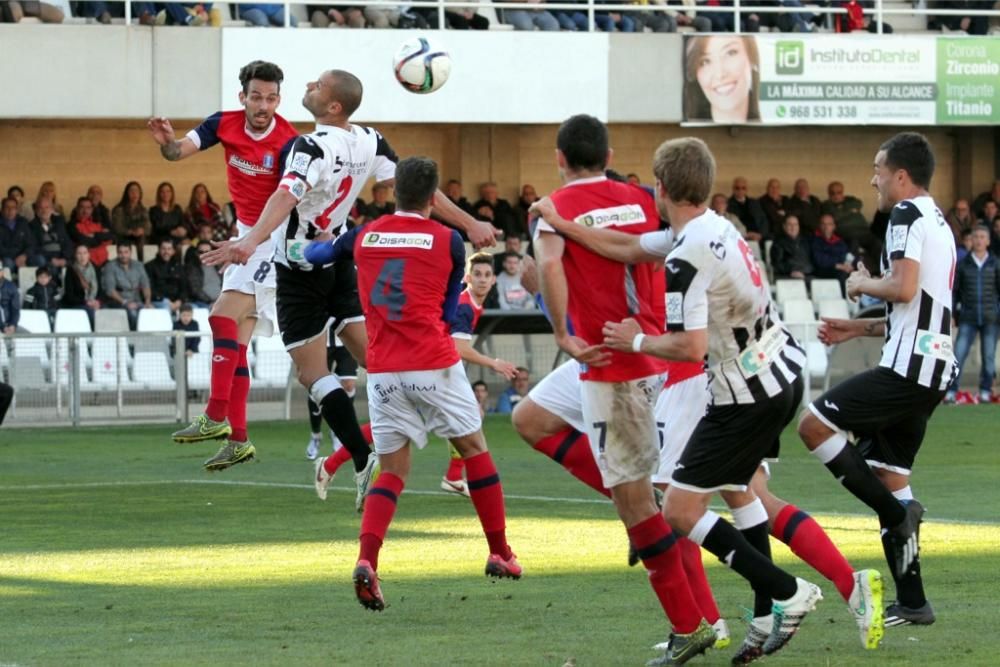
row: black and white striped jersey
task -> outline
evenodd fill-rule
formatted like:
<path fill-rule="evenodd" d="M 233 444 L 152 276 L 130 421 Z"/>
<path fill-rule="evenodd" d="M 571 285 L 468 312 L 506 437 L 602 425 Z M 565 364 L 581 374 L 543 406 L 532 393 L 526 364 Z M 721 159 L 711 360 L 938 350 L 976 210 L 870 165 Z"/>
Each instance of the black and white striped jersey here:
<path fill-rule="evenodd" d="M 776 395 L 793 383 L 805 364 L 805 353 L 782 323 L 770 296 L 769 287 L 746 243 L 729 221 L 709 210 L 687 224 L 670 247 L 670 234 L 663 232 L 652 232 L 641 237 L 642 247 L 651 254 L 667 254 L 667 316 L 666 327 L 668 331 L 686 331 L 708 328 L 708 372 L 713 405 L 752 404 Z"/>
<path fill-rule="evenodd" d="M 275 249 L 274 260 L 290 268 L 311 270 L 313 266 L 304 260 L 303 251 L 310 241 L 322 232 L 341 233 L 351 209 L 363 186 L 372 175 L 377 182 L 393 179 L 398 158 L 383 136 L 373 128 L 352 124 L 349 129 L 317 124 L 315 132 L 297 137 L 288 154 L 279 186 L 294 195 L 299 201 L 287 221 L 272 234 Z"/>
<path fill-rule="evenodd" d="M 908 303 L 887 303 L 886 337 L 880 364 L 907 379 L 932 389 L 945 390 L 950 382 L 956 367 L 951 338 L 952 294 L 956 262 L 956 250 L 953 235 L 942 214 L 930 196 L 922 196 L 900 202 L 891 210 L 881 261 L 883 276 L 890 276 L 893 260 L 908 259 L 919 262 L 919 284 L 914 298 Z"/>

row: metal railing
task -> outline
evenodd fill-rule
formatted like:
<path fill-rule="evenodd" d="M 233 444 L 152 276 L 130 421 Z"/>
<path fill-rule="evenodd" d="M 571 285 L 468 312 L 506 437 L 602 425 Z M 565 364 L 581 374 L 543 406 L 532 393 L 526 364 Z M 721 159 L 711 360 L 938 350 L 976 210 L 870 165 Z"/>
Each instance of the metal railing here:
<path fill-rule="evenodd" d="M 598 31 L 595 21 L 595 13 L 648 12 L 667 10 L 675 13 L 727 14 L 733 17 L 734 32 L 742 32 L 743 16 L 753 14 L 799 14 L 846 15 L 846 10 L 840 7 L 804 6 L 759 7 L 745 4 L 745 0 L 734 0 L 733 5 L 728 7 L 699 5 L 693 6 L 617 4 L 608 4 L 593 0 L 582 0 L 576 3 L 546 2 L 542 4 L 529 4 L 524 2 L 441 0 L 418 0 L 397 3 L 384 0 L 357 0 L 351 3 L 355 6 L 436 8 L 438 16 L 438 29 L 446 29 L 446 11 L 487 7 L 495 9 L 585 11 L 588 18 L 588 31 Z M 927 8 L 918 3 L 911 7 L 886 6 L 885 0 L 876 0 L 874 6 L 863 10 L 864 15 L 872 17 L 877 33 L 882 35 L 886 17 L 899 16 L 921 16 L 932 17 L 967 16 L 1000 18 L 1000 9 L 979 10 L 963 9 Z M 285 27 L 291 27 L 292 6 L 307 5 L 306 1 L 285 1 L 271 3 L 283 5 Z M 124 2 L 124 16 L 126 24 L 131 25 L 134 18 L 130 2 Z M 333 7 L 343 6 L 343 2 L 326 0 L 307 4 Z M 256 0 L 228 0 L 229 5 L 253 4 Z M 77 0 L 85 3 L 99 0 Z"/>

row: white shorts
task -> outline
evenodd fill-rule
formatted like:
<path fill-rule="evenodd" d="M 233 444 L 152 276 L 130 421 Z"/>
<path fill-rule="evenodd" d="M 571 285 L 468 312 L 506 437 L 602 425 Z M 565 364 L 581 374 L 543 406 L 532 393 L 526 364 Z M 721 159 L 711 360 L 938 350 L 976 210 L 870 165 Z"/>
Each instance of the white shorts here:
<path fill-rule="evenodd" d="M 275 303 L 275 292 L 276 282 L 274 266 L 271 261 L 273 250 L 273 244 L 270 237 L 258 246 L 246 264 L 231 264 L 223 274 L 222 291 L 235 291 L 254 296 L 256 304 L 256 313 L 252 316 L 258 318 L 254 333 L 266 337 L 272 336 L 276 330 L 277 317 Z M 237 220 L 238 238 L 244 237 L 252 229 Z"/>
<path fill-rule="evenodd" d="M 375 452 L 380 455 L 389 454 L 399 450 L 412 440 L 419 449 L 426 445 L 428 431 L 448 440 L 478 432 L 481 426 L 479 407 L 461 361 L 448 368 L 425 371 L 409 371 L 394 373 L 372 373 L 368 375 L 367 388 L 371 426 Z"/>
<path fill-rule="evenodd" d="M 528 396 L 533 402 L 562 420 L 578 431 L 586 432 L 582 411 L 581 384 L 579 377 L 580 368 L 579 363 L 571 359 L 558 367 L 545 376 L 538 384 L 529 391 Z"/>
<path fill-rule="evenodd" d="M 673 385 L 661 391 L 657 399 L 654 411 L 659 441 L 659 468 L 652 478 L 653 483 L 670 483 L 675 465 L 695 428 L 705 413 L 710 397 L 707 386 L 707 374 L 702 373 Z"/>
<path fill-rule="evenodd" d="M 657 472 L 659 465 L 659 446 L 654 413 L 654 404 L 664 382 L 664 375 L 656 375 L 625 382 L 607 382 L 581 381 L 582 410 L 587 433 L 595 459 L 601 472 L 604 486 L 609 489 L 624 483 L 648 479 Z"/>

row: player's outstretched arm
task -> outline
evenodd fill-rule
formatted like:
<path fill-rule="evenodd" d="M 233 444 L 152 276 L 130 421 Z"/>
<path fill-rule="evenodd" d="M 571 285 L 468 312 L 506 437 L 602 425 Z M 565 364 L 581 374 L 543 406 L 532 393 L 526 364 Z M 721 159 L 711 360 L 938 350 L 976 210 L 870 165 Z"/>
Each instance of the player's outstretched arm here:
<path fill-rule="evenodd" d="M 493 359 L 475 350 L 470 340 L 462 338 L 454 338 L 455 345 L 463 361 L 479 365 L 492 370 L 506 379 L 509 380 L 513 379 L 517 373 L 515 365 L 510 362 L 498 358 Z"/>
<path fill-rule="evenodd" d="M 170 121 L 162 117 L 152 117 L 147 123 L 154 141 L 160 145 L 161 155 L 169 161 L 176 161 L 184 159 L 198 152 L 198 147 L 187 137 L 177 140 Z"/>
<path fill-rule="evenodd" d="M 500 232 L 489 223 L 477 220 L 454 204 L 442 191 L 436 190 L 433 201 L 433 208 L 440 218 L 450 226 L 463 232 L 476 249 L 495 246 L 497 236 Z"/>
<path fill-rule="evenodd" d="M 643 353 L 669 360 L 697 362 L 703 361 L 707 353 L 707 328 L 671 332 L 661 335 L 647 335 L 643 333 L 637 321 L 630 317 L 618 323 L 606 322 L 603 329 L 604 343 L 607 347 L 623 352 Z"/>
<path fill-rule="evenodd" d="M 904 258 L 891 261 L 891 270 L 888 275 L 881 278 L 872 278 L 863 265 L 849 276 L 846 285 L 848 297 L 854 299 L 863 294 L 891 303 L 909 303 L 916 295 L 919 283 L 919 262 L 912 259 Z"/>
<path fill-rule="evenodd" d="M 234 241 L 213 242 L 214 249 L 201 257 L 203 263 L 209 265 L 218 265 L 230 263 L 245 264 L 259 245 L 267 239 L 271 234 L 287 218 L 298 202 L 297 198 L 287 190 L 279 187 L 270 197 L 257 222 L 248 234 Z"/>
<path fill-rule="evenodd" d="M 669 246 L 663 254 L 654 254 L 647 251 L 640 242 L 640 236 L 620 232 L 612 230 L 591 228 L 566 220 L 559 215 L 549 197 L 545 197 L 532 205 L 528 213 L 533 217 L 539 217 L 560 234 L 584 246 L 594 252 L 614 261 L 631 264 L 646 262 L 662 261 L 669 251 Z"/>
<path fill-rule="evenodd" d="M 868 318 L 849 320 L 823 317 L 817 333 L 819 341 L 827 345 L 834 345 L 858 337 L 885 337 L 885 320 L 881 318 Z"/>

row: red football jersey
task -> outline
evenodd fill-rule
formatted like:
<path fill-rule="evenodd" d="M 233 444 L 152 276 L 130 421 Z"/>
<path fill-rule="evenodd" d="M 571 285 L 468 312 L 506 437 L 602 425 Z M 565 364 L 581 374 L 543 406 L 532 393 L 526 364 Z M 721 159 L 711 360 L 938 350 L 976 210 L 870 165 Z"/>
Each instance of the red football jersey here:
<path fill-rule="evenodd" d="M 577 243 L 567 240 L 563 257 L 563 265 L 569 290 L 568 313 L 578 336 L 593 345 L 603 341 L 602 328 L 607 321 L 617 322 L 630 317 L 636 319 L 645 334 L 659 335 L 665 331 L 665 279 L 662 264 L 652 263 L 625 265 L 593 253 Z M 659 217 L 653 197 L 640 188 L 602 177 L 575 180 L 550 195 L 556 208 L 562 218 L 592 227 L 608 228 L 635 235 L 659 229 Z M 605 382 L 621 382 L 662 373 L 663 362 L 647 355 L 612 351 L 610 365 L 591 368 L 581 364 L 581 379 Z"/>
<path fill-rule="evenodd" d="M 667 376 L 664 386 L 665 389 L 691 378 L 700 375 L 705 372 L 704 366 L 704 362 L 666 361 L 665 371 Z"/>
<path fill-rule="evenodd" d="M 220 142 L 224 146 L 227 169 L 227 178 L 230 196 L 235 207 L 238 220 L 245 225 L 252 226 L 256 223 L 267 201 L 276 188 L 282 174 L 282 150 L 299 134 L 290 123 L 279 115 L 275 115 L 269 128 L 261 134 L 253 134 L 247 129 L 244 110 L 218 112 L 207 118 L 186 136 L 200 149 L 205 150 Z"/>
<path fill-rule="evenodd" d="M 443 369 L 461 360 L 450 334 L 449 320 L 454 316 L 464 271 L 464 244 L 458 232 L 416 214 L 403 212 L 382 217 L 369 224 L 350 230 L 345 236 L 353 235 L 353 255 L 357 270 L 358 290 L 364 313 L 369 342 L 367 360 L 369 373 Z"/>

